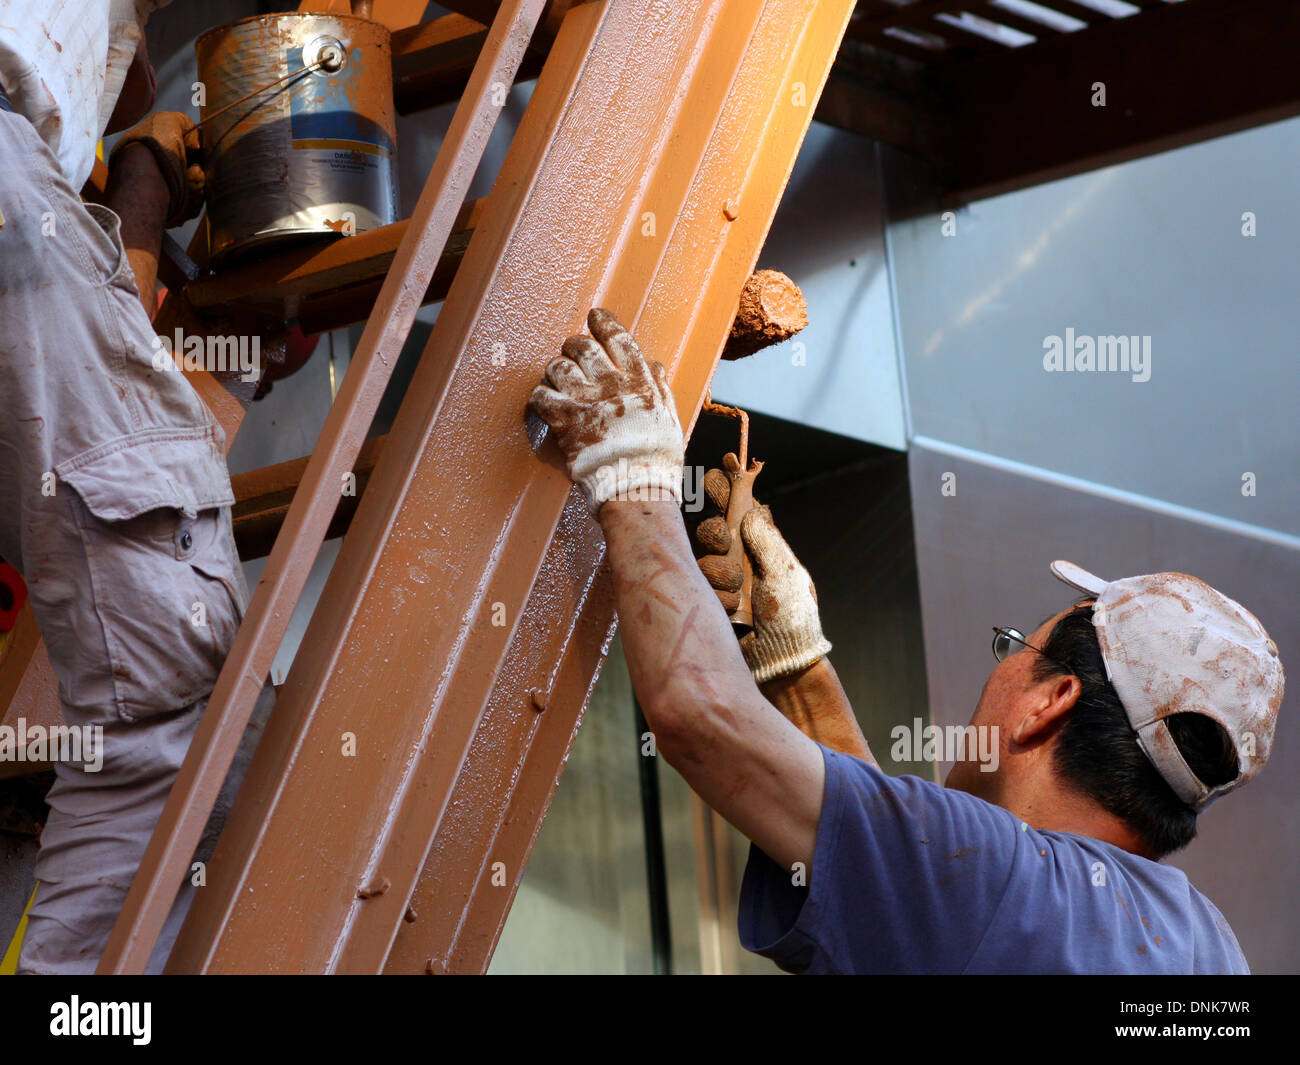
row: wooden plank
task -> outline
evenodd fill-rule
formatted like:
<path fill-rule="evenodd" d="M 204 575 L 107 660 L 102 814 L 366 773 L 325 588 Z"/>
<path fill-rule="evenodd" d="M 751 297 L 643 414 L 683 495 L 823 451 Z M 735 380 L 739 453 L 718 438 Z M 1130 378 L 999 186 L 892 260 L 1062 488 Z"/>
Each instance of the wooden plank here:
<path fill-rule="evenodd" d="M 0 706 L 5 708 L 0 718 L 0 725 L 17 729 L 19 720 L 24 720 L 29 728 L 37 725 L 47 728 L 62 723 L 57 681 L 40 636 L 30 601 L 21 610 L 0 654 Z M 50 765 L 26 761 L 19 753 L 16 760 L 0 762 L 0 777 L 30 774 L 48 769 Z"/>
<path fill-rule="evenodd" d="M 402 221 L 351 236 L 326 240 L 308 247 L 297 247 L 189 284 L 186 294 L 191 305 L 201 312 L 232 305 L 264 306 L 294 312 L 286 317 L 297 317 L 299 304 L 316 296 L 329 295 L 354 286 L 382 283 L 407 231 L 409 220 Z M 453 230 L 434 270 L 434 280 L 423 302 L 441 299 L 464 254 L 482 209 L 482 199 L 463 204 L 453 224 Z"/>

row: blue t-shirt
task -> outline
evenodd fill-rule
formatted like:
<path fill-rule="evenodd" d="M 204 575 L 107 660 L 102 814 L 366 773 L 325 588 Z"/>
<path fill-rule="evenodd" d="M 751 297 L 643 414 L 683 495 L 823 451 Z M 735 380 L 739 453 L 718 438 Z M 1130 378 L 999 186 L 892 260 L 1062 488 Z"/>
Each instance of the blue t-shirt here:
<path fill-rule="evenodd" d="M 860 760 L 824 748 L 825 788 L 809 887 L 793 886 L 792 875 L 752 846 L 742 887 L 739 919 L 741 944 L 795 973 L 1248 973 L 1247 963 L 1226 920 L 1180 871 L 1085 836 L 1029 828 L 1005 808 L 913 776 L 892 778 Z"/>

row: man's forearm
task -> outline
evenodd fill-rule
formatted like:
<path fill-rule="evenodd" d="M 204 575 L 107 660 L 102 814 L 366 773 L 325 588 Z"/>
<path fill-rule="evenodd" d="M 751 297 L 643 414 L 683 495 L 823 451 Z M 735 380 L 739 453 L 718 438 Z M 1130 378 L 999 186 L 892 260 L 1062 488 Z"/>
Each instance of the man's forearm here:
<path fill-rule="evenodd" d="M 800 876 L 811 871 L 825 786 L 824 752 L 760 695 L 722 606 L 696 563 L 679 510 L 684 441 L 667 369 L 656 359 L 647 359 L 626 327 L 606 308 L 592 308 L 586 317 L 590 335 L 570 335 L 529 397 L 528 408 L 549 424 L 571 480 L 580 487 L 606 538 L 625 655 L 633 684 L 656 740 L 655 746 L 699 796 L 777 862 Z M 660 497 L 651 502 L 643 488 Z"/>
<path fill-rule="evenodd" d="M 824 767 L 821 752 L 758 692 L 724 611 L 696 564 L 677 505 L 672 502 L 609 501 L 599 512 L 613 571 L 621 637 L 631 678 L 660 751 L 701 797 L 782 866 L 811 868 L 823 790 Z"/>
<path fill-rule="evenodd" d="M 792 676 L 777 678 L 760 685 L 761 693 L 807 736 L 829 748 L 861 759 L 878 767 L 859 726 L 848 699 L 829 660 L 822 658 L 806 669 Z"/>
<path fill-rule="evenodd" d="M 121 235 L 143 307 L 152 321 L 156 307 L 156 280 L 165 220 L 169 210 L 169 192 L 165 181 L 149 149 L 138 143 L 127 146 L 115 160 L 109 176 L 105 202 L 121 219 Z"/>
<path fill-rule="evenodd" d="M 727 618 L 695 562 L 677 505 L 673 502 L 612 501 L 603 505 L 600 516 L 613 568 L 622 639 L 634 687 L 646 708 L 662 702 L 736 700 L 741 693 L 751 702 L 761 701 Z"/>

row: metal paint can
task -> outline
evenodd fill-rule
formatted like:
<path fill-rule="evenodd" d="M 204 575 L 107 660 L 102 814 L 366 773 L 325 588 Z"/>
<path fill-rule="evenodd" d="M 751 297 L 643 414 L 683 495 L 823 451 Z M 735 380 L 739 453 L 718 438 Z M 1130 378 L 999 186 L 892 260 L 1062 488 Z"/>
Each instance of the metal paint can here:
<path fill-rule="evenodd" d="M 205 169 L 209 250 L 213 262 L 271 243 L 324 234 L 353 234 L 397 221 L 395 135 L 390 32 L 382 23 L 340 14 L 287 13 L 247 18 L 208 31 L 196 41 L 198 76 L 203 94 L 200 119 L 215 116 L 201 127 Z"/>

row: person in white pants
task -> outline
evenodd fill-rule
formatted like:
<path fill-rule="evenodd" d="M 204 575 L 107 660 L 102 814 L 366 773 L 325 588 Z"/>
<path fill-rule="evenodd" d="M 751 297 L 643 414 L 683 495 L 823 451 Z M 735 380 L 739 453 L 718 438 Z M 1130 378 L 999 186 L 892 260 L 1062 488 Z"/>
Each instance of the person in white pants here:
<path fill-rule="evenodd" d="M 222 431 L 182 374 L 153 366 L 157 347 L 147 308 L 154 306 L 156 263 L 164 227 L 194 216 L 201 205 L 201 178 L 184 164 L 184 138 L 193 125 L 183 114 L 156 114 L 123 138 L 111 160 L 107 206 L 85 205 L 77 194 L 91 172 L 100 135 L 128 126 L 152 106 L 154 81 L 143 46 L 143 21 L 167 0 L 0 0 L 0 502 L 0 554 L 23 573 L 55 674 L 66 724 L 102 728 L 103 765 L 57 763 L 18 971 L 29 973 L 82 973 L 94 971 L 237 629 L 247 595 L 232 535 L 230 509 L 233 500 Z M 200 853 L 208 854 L 236 786 L 237 772 L 229 779 Z M 152 967 L 162 964 L 193 890 L 179 898 Z M 239 766 L 245 765 L 258 731 L 251 728 Z"/>

